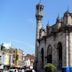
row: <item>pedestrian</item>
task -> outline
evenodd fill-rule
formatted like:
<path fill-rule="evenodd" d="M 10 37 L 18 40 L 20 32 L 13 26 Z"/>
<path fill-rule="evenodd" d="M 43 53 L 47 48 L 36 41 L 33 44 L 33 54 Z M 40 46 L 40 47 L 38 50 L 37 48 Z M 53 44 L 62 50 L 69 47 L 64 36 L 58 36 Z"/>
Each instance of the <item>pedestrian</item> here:
<path fill-rule="evenodd" d="M 33 72 L 35 72 L 34 68 L 32 71 Z"/>

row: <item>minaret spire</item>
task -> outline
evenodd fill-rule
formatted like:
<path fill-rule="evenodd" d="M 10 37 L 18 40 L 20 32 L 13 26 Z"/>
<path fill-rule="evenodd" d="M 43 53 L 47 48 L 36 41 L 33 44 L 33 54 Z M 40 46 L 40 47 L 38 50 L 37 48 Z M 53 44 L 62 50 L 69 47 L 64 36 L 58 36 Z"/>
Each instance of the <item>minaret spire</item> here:
<path fill-rule="evenodd" d="M 39 2 L 36 6 L 36 16 L 35 14 L 36 18 L 36 41 L 35 50 L 36 60 L 36 62 L 38 58 L 36 57 L 38 57 L 38 53 L 39 43 L 38 39 L 40 39 L 40 31 L 42 28 L 42 24 L 43 12 L 44 7 L 42 3 L 41 4 L 41 0 L 39 0 Z M 37 66 L 37 65 L 36 64 L 36 66 Z"/>
<path fill-rule="evenodd" d="M 67 7 L 67 11 L 69 12 L 69 4 Z"/>
<path fill-rule="evenodd" d="M 36 6 L 36 39 L 39 39 L 39 32 L 42 27 L 42 23 L 43 13 L 43 8 L 45 7 L 41 4 L 41 0 L 39 0 L 39 2 Z"/>

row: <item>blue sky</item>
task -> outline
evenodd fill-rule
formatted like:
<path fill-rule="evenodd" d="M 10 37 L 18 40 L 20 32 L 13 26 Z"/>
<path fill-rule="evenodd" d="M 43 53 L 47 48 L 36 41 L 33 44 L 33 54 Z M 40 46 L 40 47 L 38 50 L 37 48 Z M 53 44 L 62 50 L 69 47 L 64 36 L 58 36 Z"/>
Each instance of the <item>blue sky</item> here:
<path fill-rule="evenodd" d="M 40 0 L 0 0 L 0 43 L 11 43 L 13 47 L 20 48 L 23 50 L 24 50 L 25 53 L 31 53 L 31 54 L 35 52 L 34 49 L 35 51 L 35 31 L 36 27 L 35 16 L 35 6 L 38 2 Z M 44 28 L 45 26 L 48 22 L 51 24 L 55 23 L 56 19 L 56 18 L 58 15 L 59 14 L 61 16 L 63 16 L 63 13 L 69 8 L 71 12 L 72 10 L 72 0 L 42 0 L 42 4 L 43 3 L 45 7 L 44 8 L 44 13 L 43 24 Z"/>

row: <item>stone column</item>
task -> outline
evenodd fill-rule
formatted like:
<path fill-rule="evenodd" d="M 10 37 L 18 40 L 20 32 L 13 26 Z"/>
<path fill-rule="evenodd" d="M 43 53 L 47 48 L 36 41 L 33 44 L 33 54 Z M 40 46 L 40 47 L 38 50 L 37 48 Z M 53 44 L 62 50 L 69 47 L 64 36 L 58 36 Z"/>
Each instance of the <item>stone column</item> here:
<path fill-rule="evenodd" d="M 70 65 L 69 64 L 69 58 L 68 60 L 69 56 L 68 50 L 69 46 L 69 35 L 67 30 L 66 33 L 66 66 Z"/>
<path fill-rule="evenodd" d="M 66 46 L 65 51 L 65 60 L 64 58 L 65 62 L 65 63 L 63 67 L 63 72 L 70 72 L 69 69 L 69 34 L 68 30 L 66 30 L 65 35 L 65 48 Z"/>
<path fill-rule="evenodd" d="M 72 69 L 72 33 L 69 33 L 69 46 L 70 44 L 69 49 L 69 64 L 71 71 Z"/>

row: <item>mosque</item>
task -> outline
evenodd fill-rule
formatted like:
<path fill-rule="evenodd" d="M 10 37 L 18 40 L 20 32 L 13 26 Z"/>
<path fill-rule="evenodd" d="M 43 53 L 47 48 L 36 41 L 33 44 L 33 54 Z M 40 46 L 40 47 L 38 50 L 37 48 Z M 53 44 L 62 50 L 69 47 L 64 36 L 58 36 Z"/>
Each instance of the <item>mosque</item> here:
<path fill-rule="evenodd" d="M 71 69 L 72 71 L 72 13 L 67 10 L 64 14 L 63 17 L 60 18 L 59 16 L 57 17 L 56 22 L 52 25 L 47 24 L 46 28 L 44 29 L 42 25 L 43 12 L 44 6 L 41 2 L 37 4 L 36 7 L 36 16 L 35 14 L 36 18 L 36 39 L 35 43 L 36 41 L 35 50 L 35 54 L 36 56 L 35 61 L 35 65 L 37 72 L 43 72 L 44 68 L 43 68 L 45 64 L 50 63 L 54 64 L 56 67 L 56 71 L 59 72 L 72 72 Z"/>

